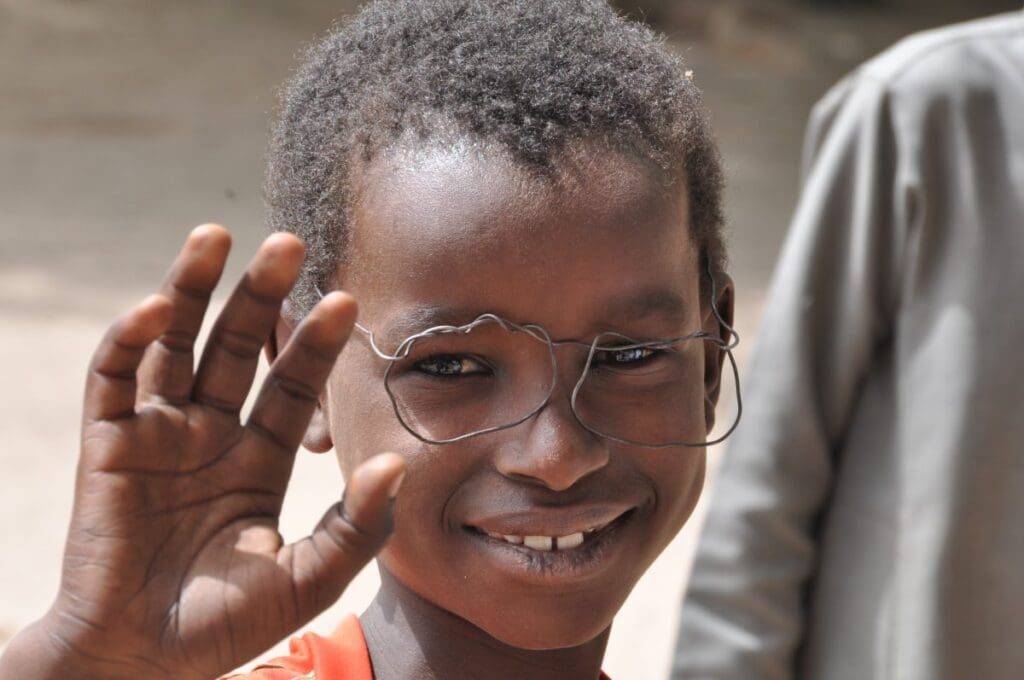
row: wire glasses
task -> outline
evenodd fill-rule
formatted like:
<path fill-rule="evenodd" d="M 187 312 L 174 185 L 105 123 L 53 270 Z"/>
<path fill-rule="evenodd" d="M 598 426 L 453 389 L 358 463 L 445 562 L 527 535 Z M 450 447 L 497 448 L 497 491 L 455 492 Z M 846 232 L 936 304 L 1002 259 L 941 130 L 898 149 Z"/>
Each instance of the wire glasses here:
<path fill-rule="evenodd" d="M 357 323 L 356 328 L 365 335 L 374 354 L 387 363 L 383 375 L 384 387 L 400 425 L 419 441 L 438 446 L 512 428 L 525 422 L 545 408 L 555 394 L 559 373 L 558 347 L 574 347 L 579 372 L 570 396 L 571 410 L 578 422 L 591 433 L 621 444 L 651 448 L 687 447 L 701 448 L 722 442 L 737 428 L 742 412 L 738 370 L 732 350 L 739 341 L 738 334 L 724 321 L 712 302 L 713 314 L 727 332 L 728 341 L 703 331 L 676 337 L 641 342 L 617 332 L 602 332 L 589 341 L 555 340 L 538 324 L 517 324 L 492 313 L 483 314 L 467 324 L 435 326 L 405 338 L 392 352 L 380 348 L 373 331 Z M 697 351 L 705 341 L 726 353 L 736 388 L 736 417 L 724 434 L 711 441 L 692 441 L 693 409 L 703 402 L 703 352 Z"/>
<path fill-rule="evenodd" d="M 555 347 L 576 346 L 582 355 L 582 368 L 571 392 L 570 407 L 577 420 L 586 430 L 617 443 L 652 448 L 711 446 L 724 440 L 737 426 L 742 408 L 737 388 L 737 419 L 723 435 L 713 441 L 689 441 L 684 430 L 695 405 L 703 401 L 703 381 L 692 380 L 693 372 L 702 368 L 703 353 L 692 351 L 698 342 L 710 342 L 726 353 L 738 389 L 738 372 L 730 344 L 703 331 L 684 336 L 641 342 L 615 332 L 600 333 L 589 343 L 574 340 L 554 341 L 542 327 L 532 324 L 517 324 L 493 314 L 483 314 L 466 325 L 433 327 L 404 339 L 392 353 L 378 347 L 373 332 L 357 323 L 357 328 L 367 336 L 373 353 L 387 362 L 382 379 L 398 422 L 414 437 L 429 444 L 448 444 L 517 426 L 540 412 L 552 399 L 560 372 Z"/>

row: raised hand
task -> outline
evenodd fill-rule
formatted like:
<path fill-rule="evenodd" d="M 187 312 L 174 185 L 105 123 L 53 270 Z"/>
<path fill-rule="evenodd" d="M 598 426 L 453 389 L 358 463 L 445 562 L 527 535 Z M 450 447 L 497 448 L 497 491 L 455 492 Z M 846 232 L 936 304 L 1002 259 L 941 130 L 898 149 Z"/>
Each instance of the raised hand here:
<path fill-rule="evenodd" d="M 356 302 L 344 293 L 330 293 L 308 314 L 273 364 L 245 424 L 239 414 L 253 381 L 259 355 L 277 320 L 281 304 L 296 279 L 303 256 L 302 242 L 288 234 L 274 234 L 264 242 L 215 323 L 197 370 L 193 373 L 193 345 L 231 244 L 226 230 L 209 224 L 193 231 L 160 290 L 116 322 L 99 345 L 89 369 L 83 415 L 81 453 L 59 597 L 47 615 L 12 641 L 0 664 L 2 678 L 214 678 L 240 665 L 302 625 L 333 602 L 359 570 L 381 548 L 390 530 L 390 504 L 405 470 L 400 456 L 385 453 L 366 462 L 348 480 L 345 504 L 330 508 L 309 538 L 284 546 L 276 525 L 296 451 L 328 375 L 355 322 Z"/>

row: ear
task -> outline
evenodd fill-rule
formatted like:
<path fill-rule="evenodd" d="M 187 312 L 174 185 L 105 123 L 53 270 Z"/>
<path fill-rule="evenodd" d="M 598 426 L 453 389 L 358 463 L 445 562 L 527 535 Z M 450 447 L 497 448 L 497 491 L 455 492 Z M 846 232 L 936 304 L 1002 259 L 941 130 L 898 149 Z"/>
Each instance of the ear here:
<path fill-rule="evenodd" d="M 705 332 L 726 344 L 733 340 L 732 330 L 734 315 L 734 284 L 730 276 L 721 272 L 715 278 L 715 285 L 711 287 L 714 298 L 709 298 L 709 303 L 702 306 L 702 327 Z M 726 351 L 713 342 L 705 342 L 705 413 L 707 434 L 711 432 L 715 423 L 715 412 L 721 389 L 723 363 L 726 357 Z"/>
<path fill-rule="evenodd" d="M 315 410 L 307 427 L 302 443 L 305 448 L 315 453 L 325 453 L 333 447 L 329 426 L 330 420 L 326 405 L 327 403 L 326 393 L 321 393 Z M 290 300 L 286 299 L 282 305 L 282 309 L 273 331 L 264 348 L 268 363 L 273 364 L 280 352 L 287 344 L 293 333 L 295 326 L 292 319 L 296 318 Z"/>

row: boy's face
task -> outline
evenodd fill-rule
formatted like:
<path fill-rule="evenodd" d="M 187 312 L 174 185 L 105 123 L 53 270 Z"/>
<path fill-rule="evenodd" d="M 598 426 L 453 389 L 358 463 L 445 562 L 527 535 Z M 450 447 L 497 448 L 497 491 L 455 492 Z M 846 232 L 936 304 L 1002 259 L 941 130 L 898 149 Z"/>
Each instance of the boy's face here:
<path fill-rule="evenodd" d="M 395 506 L 395 532 L 379 558 L 381 565 L 410 590 L 513 646 L 532 649 L 567 647 L 589 641 L 605 630 L 640 576 L 683 525 L 699 497 L 705 470 L 704 449 L 634 447 L 611 442 L 583 428 L 570 410 L 569 395 L 587 355 L 577 347 L 559 347 L 555 391 L 547 407 L 517 427 L 445 445 L 426 445 L 410 435 L 397 420 L 381 380 L 387 363 L 372 353 L 365 337 L 355 333 L 329 380 L 323 412 L 345 473 L 376 452 L 395 451 L 407 456 L 408 472 Z M 409 334 L 440 323 L 463 324 L 488 311 L 515 322 L 541 324 L 553 338 L 588 339 L 609 330 L 644 339 L 680 336 L 708 326 L 710 317 L 700 304 L 698 256 L 689 236 L 685 192 L 664 187 L 653 172 L 615 153 L 582 153 L 558 187 L 533 179 L 498 153 L 448 150 L 393 154 L 371 165 L 354 211 L 349 260 L 340 285 L 360 301 L 360 323 L 372 330 L 380 347 L 391 352 Z M 687 408 L 666 414 L 692 443 L 706 436 L 705 353 L 715 365 L 715 346 L 697 341 L 686 349 L 690 369 L 680 378 Z M 548 551 L 508 542 L 498 535 L 555 537 L 585 534 L 582 546 Z M 465 370 L 472 381 L 486 357 L 447 357 L 428 363 L 431 371 Z M 453 378 L 432 376 L 442 401 Z M 538 392 L 524 389 L 525 400 Z"/>

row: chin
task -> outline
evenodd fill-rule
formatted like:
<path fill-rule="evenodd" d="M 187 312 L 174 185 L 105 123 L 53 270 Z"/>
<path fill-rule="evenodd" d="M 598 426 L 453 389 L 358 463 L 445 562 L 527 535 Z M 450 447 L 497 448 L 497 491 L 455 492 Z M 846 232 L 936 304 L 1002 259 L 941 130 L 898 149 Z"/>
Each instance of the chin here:
<path fill-rule="evenodd" d="M 455 613 L 492 638 L 508 646 L 526 650 L 550 650 L 570 648 L 587 644 L 605 634 L 634 585 L 618 583 L 604 587 L 599 584 L 576 592 L 553 594 L 549 591 L 532 592 L 511 592 L 498 603 L 487 597 L 472 603 L 460 603 L 464 611 Z"/>

